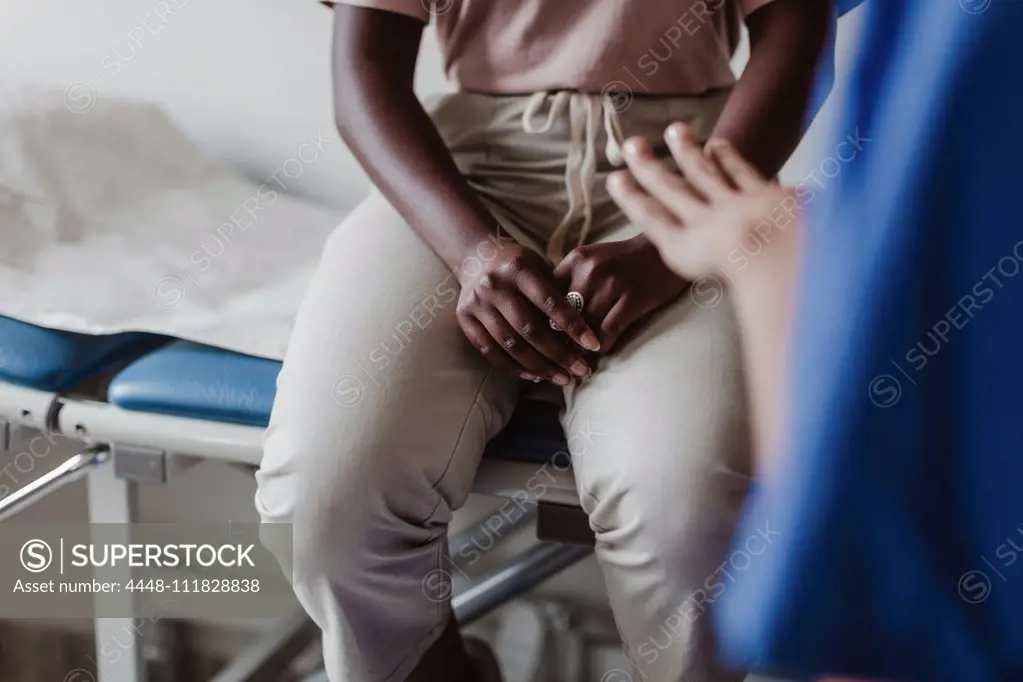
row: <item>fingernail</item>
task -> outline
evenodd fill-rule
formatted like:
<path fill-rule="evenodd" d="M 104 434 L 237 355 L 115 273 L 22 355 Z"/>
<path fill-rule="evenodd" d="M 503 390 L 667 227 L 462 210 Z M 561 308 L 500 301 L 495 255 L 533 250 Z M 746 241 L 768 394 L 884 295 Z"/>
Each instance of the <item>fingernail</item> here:
<path fill-rule="evenodd" d="M 520 373 L 520 378 L 526 381 L 534 381 L 538 378 L 534 375 L 529 373 L 522 373 L 521 375 Z"/>
<path fill-rule="evenodd" d="M 590 368 L 582 361 L 577 361 L 572 365 L 571 370 L 576 376 L 583 377 L 589 376 L 591 372 Z"/>
<path fill-rule="evenodd" d="M 600 347 L 599 341 L 593 332 L 585 332 L 580 339 L 583 346 L 589 350 L 594 352 L 599 351 Z"/>
<path fill-rule="evenodd" d="M 623 147 L 624 152 L 629 155 L 638 156 L 642 153 L 641 144 L 637 139 L 633 138 L 626 141 Z"/>
<path fill-rule="evenodd" d="M 669 126 L 667 130 L 667 134 L 671 137 L 678 140 L 682 139 L 683 128 L 681 124 L 674 124 Z"/>
<path fill-rule="evenodd" d="M 617 189 L 623 189 L 625 186 L 627 178 L 627 174 L 623 171 L 616 171 L 609 175 L 607 182 L 608 188 L 612 190 Z"/>
<path fill-rule="evenodd" d="M 566 386 L 571 382 L 571 378 L 565 375 L 561 374 L 556 374 L 553 378 L 553 383 L 559 386 Z"/>

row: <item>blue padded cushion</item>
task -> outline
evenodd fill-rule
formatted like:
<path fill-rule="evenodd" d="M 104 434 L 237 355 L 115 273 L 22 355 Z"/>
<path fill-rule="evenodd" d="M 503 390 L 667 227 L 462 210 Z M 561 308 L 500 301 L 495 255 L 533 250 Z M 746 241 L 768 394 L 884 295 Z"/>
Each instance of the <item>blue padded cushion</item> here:
<path fill-rule="evenodd" d="M 506 428 L 491 441 L 485 453 L 487 457 L 542 463 L 554 460 L 557 466 L 566 466 L 568 458 L 566 438 L 559 420 L 559 407 L 551 403 L 535 400 L 521 400 Z"/>
<path fill-rule="evenodd" d="M 133 333 L 99 336 L 47 329 L 9 318 L 0 317 L 0 380 L 40 390 L 56 390 L 70 386 L 109 367 L 125 356 L 134 355 L 163 342 L 163 338 L 151 334 Z"/>
<path fill-rule="evenodd" d="M 113 379 L 108 389 L 108 400 L 121 408 L 222 422 L 262 426 L 267 424 L 275 393 L 275 381 L 280 368 L 280 362 L 239 354 L 185 341 L 176 341 L 138 360 L 124 369 Z"/>
<path fill-rule="evenodd" d="M 108 401 L 124 409 L 248 425 L 265 426 L 268 422 L 276 388 L 276 377 L 280 368 L 280 362 L 248 356 L 188 342 L 177 341 L 155 351 L 131 364 L 116 376 L 109 386 Z M 536 401 L 523 401 L 508 426 L 488 447 L 487 456 L 543 463 L 555 457 L 564 458 L 565 440 L 558 418 L 557 406 Z"/>

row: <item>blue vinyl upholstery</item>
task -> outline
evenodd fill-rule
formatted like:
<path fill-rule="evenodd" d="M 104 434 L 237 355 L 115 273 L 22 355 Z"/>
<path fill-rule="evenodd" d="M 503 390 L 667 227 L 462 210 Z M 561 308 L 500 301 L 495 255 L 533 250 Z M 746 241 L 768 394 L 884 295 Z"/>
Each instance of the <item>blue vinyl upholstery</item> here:
<path fill-rule="evenodd" d="M 568 458 L 566 439 L 558 417 L 558 406 L 553 404 L 536 400 L 522 400 L 506 428 L 491 441 L 485 453 L 486 457 L 501 459 L 541 463 L 547 462 L 556 458 L 555 465 L 564 466 Z"/>
<path fill-rule="evenodd" d="M 124 409 L 246 425 L 265 426 L 268 422 L 276 388 L 276 378 L 280 368 L 280 362 L 239 354 L 189 342 L 176 341 L 153 352 L 133 363 L 116 376 L 109 386 L 108 397 L 110 402 Z M 556 455 L 564 459 L 566 443 L 558 418 L 557 406 L 536 401 L 523 401 L 508 427 L 492 442 L 487 452 L 488 457 L 543 463 Z"/>
<path fill-rule="evenodd" d="M 162 342 L 162 338 L 150 334 L 130 333 L 105 336 L 96 336 L 46 329 L 6 317 L 0 317 L 0 381 L 42 390 L 56 390 L 67 387 L 111 366 L 124 357 L 139 353 Z"/>
<path fill-rule="evenodd" d="M 280 368 L 279 362 L 230 352 L 186 341 L 175 341 L 128 366 L 113 379 L 108 390 L 108 401 L 124 409 L 240 424 L 262 426 L 267 424 L 275 393 L 275 381 Z"/>

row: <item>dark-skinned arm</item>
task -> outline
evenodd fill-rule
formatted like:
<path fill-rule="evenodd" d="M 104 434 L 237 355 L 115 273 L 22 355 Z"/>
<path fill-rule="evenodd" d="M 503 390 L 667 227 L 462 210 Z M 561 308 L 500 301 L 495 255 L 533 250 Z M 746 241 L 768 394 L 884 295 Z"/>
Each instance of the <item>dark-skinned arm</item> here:
<path fill-rule="evenodd" d="M 335 119 L 341 136 L 376 186 L 414 230 L 453 272 L 461 286 L 455 315 L 465 336 L 490 363 L 514 376 L 566 385 L 575 377 L 591 373 L 579 346 L 595 351 L 599 346 L 596 336 L 555 285 L 550 266 L 539 255 L 512 241 L 495 243 L 499 225 L 465 179 L 435 125 L 414 93 L 413 81 L 424 21 L 395 12 L 340 4 L 335 6 L 333 69 Z M 552 320 L 579 345 L 563 344 L 563 337 L 549 327 Z M 462 267 L 467 259 L 475 259 L 474 268 Z"/>
<path fill-rule="evenodd" d="M 750 58 L 731 94 L 711 136 L 726 140 L 745 158 L 767 177 L 775 177 L 800 141 L 816 75 L 817 65 L 825 45 L 833 0 L 776 0 L 752 12 L 746 20 L 750 35 Z M 644 233 L 634 238 L 640 252 L 654 249 Z"/>
<path fill-rule="evenodd" d="M 831 0 L 776 0 L 752 12 L 746 20 L 750 36 L 750 58 L 729 99 L 713 133 L 713 137 L 726 139 L 767 177 L 775 177 L 800 141 L 814 83 L 817 65 L 826 41 L 832 4 Z"/>
<path fill-rule="evenodd" d="M 376 186 L 447 265 L 457 273 L 462 260 L 474 254 L 479 245 L 498 233 L 496 222 L 466 182 L 436 128 L 413 91 L 413 81 L 424 25 L 419 19 L 397 13 L 340 4 L 335 6 L 333 65 L 335 119 L 341 136 Z"/>

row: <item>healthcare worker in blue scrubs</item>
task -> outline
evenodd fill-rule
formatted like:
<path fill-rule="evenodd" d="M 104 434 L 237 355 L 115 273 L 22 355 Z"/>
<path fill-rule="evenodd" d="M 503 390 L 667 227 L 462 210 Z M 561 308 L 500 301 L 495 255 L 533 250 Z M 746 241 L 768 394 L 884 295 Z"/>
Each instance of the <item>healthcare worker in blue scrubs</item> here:
<path fill-rule="evenodd" d="M 1023 399 L 1023 172 L 1023 65 L 1019 37 L 1023 13 L 1021 0 L 877 0 L 867 3 L 866 29 L 829 157 L 847 158 L 826 188 L 812 193 L 767 182 L 727 144 L 712 142 L 700 150 L 684 126 L 672 126 L 666 136 L 686 180 L 654 163 L 645 140 L 630 140 L 625 151 L 630 170 L 609 178 L 610 191 L 629 216 L 644 225 L 674 270 L 693 280 L 708 279 L 726 286 L 740 318 L 760 463 L 760 486 L 736 539 L 735 552 L 764 547 L 698 606 L 715 610 L 725 656 L 740 667 L 788 675 L 849 675 L 927 682 L 1003 682 L 1023 679 Z M 847 146 L 854 134 L 860 145 L 854 159 Z"/>

